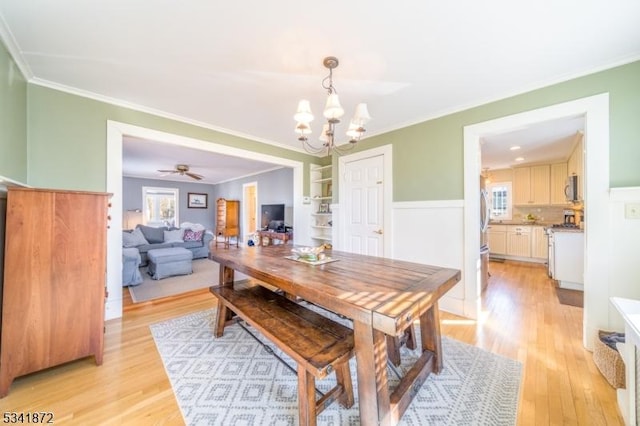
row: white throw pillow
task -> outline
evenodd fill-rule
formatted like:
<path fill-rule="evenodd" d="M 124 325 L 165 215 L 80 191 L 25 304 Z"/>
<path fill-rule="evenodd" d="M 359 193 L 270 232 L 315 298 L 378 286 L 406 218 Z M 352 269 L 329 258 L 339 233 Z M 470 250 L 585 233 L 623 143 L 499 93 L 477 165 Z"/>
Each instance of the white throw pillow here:
<path fill-rule="evenodd" d="M 205 230 L 205 227 L 202 225 L 197 223 L 183 222 L 180 226 L 180 228 L 185 229 L 190 229 L 194 231 L 201 231 Z"/>
<path fill-rule="evenodd" d="M 123 247 L 128 248 L 135 247 L 148 244 L 148 242 L 139 228 L 135 228 L 132 232 L 123 232 Z"/>
<path fill-rule="evenodd" d="M 169 231 L 164 230 L 164 243 L 184 242 L 183 237 L 184 233 L 184 229 L 179 229 L 175 230 Z"/>

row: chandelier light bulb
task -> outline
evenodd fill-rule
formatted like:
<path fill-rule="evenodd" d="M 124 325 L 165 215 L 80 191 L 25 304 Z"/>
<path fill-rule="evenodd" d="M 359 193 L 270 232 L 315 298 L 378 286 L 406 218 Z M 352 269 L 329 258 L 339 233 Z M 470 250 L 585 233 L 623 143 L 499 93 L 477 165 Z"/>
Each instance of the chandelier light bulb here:
<path fill-rule="evenodd" d="M 360 126 L 364 126 L 371 118 L 368 111 L 367 104 L 365 103 L 359 103 L 356 107 L 355 113 L 354 116 L 354 121 Z"/>
<path fill-rule="evenodd" d="M 307 135 L 311 133 L 312 133 L 310 126 L 306 123 L 300 122 L 298 122 L 295 129 L 296 133 L 297 133 L 301 135 Z"/>
<path fill-rule="evenodd" d="M 297 112 L 294 116 L 294 120 L 300 123 L 310 123 L 314 118 L 314 117 L 311 111 L 310 104 L 309 100 L 300 100 L 298 106 Z"/>
<path fill-rule="evenodd" d="M 330 135 L 329 136 L 330 131 L 330 127 L 328 123 L 324 123 L 322 131 L 319 137 L 319 140 L 325 143 L 326 143 L 329 141 Z"/>
<path fill-rule="evenodd" d="M 338 120 L 344 115 L 344 110 L 340 104 L 338 95 L 335 93 L 333 93 L 328 96 L 323 115 L 329 120 Z"/>
<path fill-rule="evenodd" d="M 360 127 L 357 122 L 354 119 L 350 121 L 349 127 L 346 133 L 346 135 L 350 137 L 352 141 L 353 140 L 357 139 L 360 135 L 361 134 L 358 130 Z"/>

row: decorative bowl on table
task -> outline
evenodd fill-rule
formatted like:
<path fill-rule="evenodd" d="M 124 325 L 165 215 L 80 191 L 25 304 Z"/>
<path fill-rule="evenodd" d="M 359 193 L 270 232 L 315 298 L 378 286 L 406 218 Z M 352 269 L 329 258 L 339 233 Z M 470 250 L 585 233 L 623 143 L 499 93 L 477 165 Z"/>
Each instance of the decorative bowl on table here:
<path fill-rule="evenodd" d="M 323 252 L 325 248 L 322 245 L 317 247 L 296 247 L 291 250 L 292 254 L 299 259 L 305 260 L 313 262 L 326 258 Z"/>

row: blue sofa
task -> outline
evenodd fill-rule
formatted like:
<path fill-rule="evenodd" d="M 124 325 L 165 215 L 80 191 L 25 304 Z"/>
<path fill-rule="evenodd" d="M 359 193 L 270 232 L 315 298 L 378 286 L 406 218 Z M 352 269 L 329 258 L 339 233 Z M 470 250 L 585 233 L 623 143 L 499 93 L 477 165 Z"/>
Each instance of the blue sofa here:
<path fill-rule="evenodd" d="M 122 271 L 122 286 L 131 286 L 140 284 L 144 281 L 142 275 L 139 269 L 141 261 L 141 257 L 139 251 L 135 248 L 123 248 L 122 253 L 123 268 Z"/>
<path fill-rule="evenodd" d="M 195 231 L 185 228 L 153 227 L 142 225 L 137 225 L 135 230 L 123 230 L 123 248 L 135 248 L 139 251 L 141 258 L 140 266 L 146 266 L 148 263 L 147 252 L 150 250 L 163 248 L 178 247 L 189 249 L 193 254 L 193 259 L 203 258 L 207 258 L 209 254 L 209 245 L 214 237 L 213 233 L 209 231 Z M 144 237 L 140 239 L 140 234 Z"/>

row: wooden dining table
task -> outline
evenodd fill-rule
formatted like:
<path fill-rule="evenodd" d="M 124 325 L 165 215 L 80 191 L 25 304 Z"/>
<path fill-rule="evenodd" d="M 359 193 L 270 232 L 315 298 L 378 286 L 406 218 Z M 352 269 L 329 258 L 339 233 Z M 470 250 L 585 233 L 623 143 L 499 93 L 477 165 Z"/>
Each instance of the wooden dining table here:
<path fill-rule="evenodd" d="M 429 375 L 441 371 L 443 363 L 438 305 L 438 300 L 460 280 L 461 272 L 456 269 L 330 250 L 324 252 L 326 264 L 310 264 L 290 259 L 292 245 L 212 248 L 209 258 L 220 264 L 220 285 L 234 285 L 234 270 L 281 290 L 291 297 L 305 300 L 352 320 L 354 333 L 359 410 L 361 425 L 393 425 L 397 423 Z M 387 374 L 387 336 L 401 336 L 415 321 L 419 322 L 421 341 L 421 355 L 394 388 L 390 389 Z"/>

